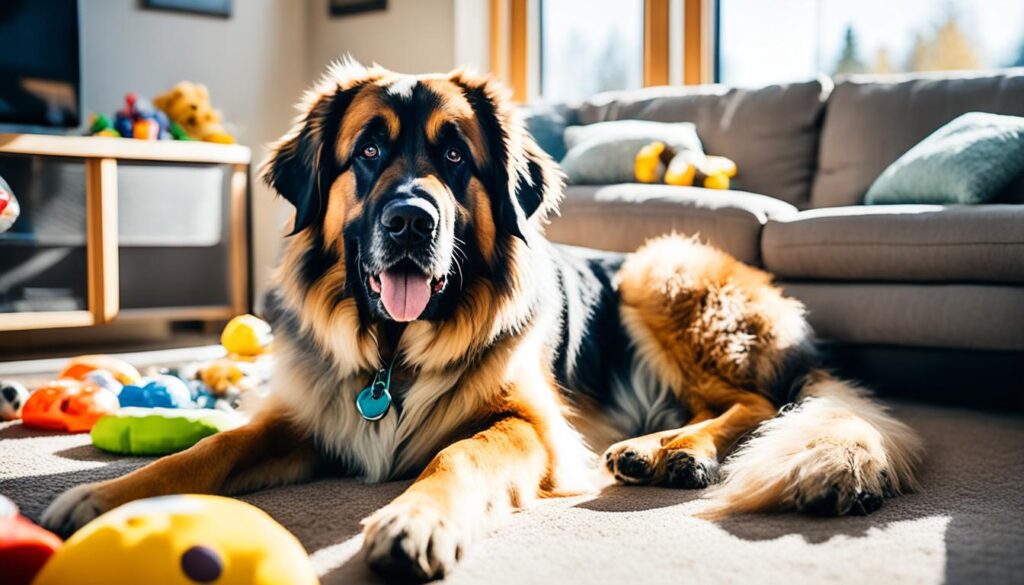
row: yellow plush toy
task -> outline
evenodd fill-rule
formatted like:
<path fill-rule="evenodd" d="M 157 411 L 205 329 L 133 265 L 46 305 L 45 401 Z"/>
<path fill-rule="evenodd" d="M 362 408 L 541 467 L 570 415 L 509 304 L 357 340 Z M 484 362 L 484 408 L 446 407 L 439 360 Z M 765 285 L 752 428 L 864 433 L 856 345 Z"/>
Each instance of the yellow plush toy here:
<path fill-rule="evenodd" d="M 82 585 L 107 585 L 121 583 L 135 583 L 151 585 L 194 585 L 200 583 L 215 583 L 219 585 L 273 585 L 277 584 L 314 585 L 319 582 L 309 558 L 298 540 L 262 510 L 238 500 L 208 495 L 180 495 L 137 500 L 101 515 L 74 534 L 45 565 L 34 581 L 34 585 L 60 585 L 70 583 Z"/>
<path fill-rule="evenodd" d="M 182 80 L 169 91 L 153 99 L 153 105 L 165 112 L 169 118 L 180 125 L 191 138 L 211 142 L 231 144 L 236 140 L 223 129 L 221 112 L 212 108 L 208 88 L 204 85 Z"/>
<path fill-rule="evenodd" d="M 635 177 L 638 182 L 649 183 L 662 183 L 680 186 L 698 186 L 711 189 L 730 189 L 730 179 L 736 175 L 737 168 L 734 162 L 727 158 L 718 156 L 709 156 L 699 152 L 687 151 L 677 153 L 663 142 L 654 142 L 643 147 L 635 157 Z"/>

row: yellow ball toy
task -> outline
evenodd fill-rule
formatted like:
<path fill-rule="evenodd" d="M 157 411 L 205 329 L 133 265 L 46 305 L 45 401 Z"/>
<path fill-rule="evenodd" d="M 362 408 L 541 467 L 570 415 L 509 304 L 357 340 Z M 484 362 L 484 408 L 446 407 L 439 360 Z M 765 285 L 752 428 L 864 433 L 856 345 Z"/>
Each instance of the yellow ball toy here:
<path fill-rule="evenodd" d="M 125 583 L 156 585 L 211 583 L 226 585 L 317 584 L 318 580 L 305 551 L 296 538 L 258 508 L 234 499 L 202 495 L 154 497 L 129 503 L 100 516 L 75 533 L 45 565 L 32 585 L 115 585 Z"/>
<path fill-rule="evenodd" d="M 233 318 L 225 327 L 221 336 L 221 343 L 229 353 L 245 357 L 254 357 L 264 353 L 272 340 L 272 334 L 270 325 L 264 321 L 252 315 L 246 314 Z"/>

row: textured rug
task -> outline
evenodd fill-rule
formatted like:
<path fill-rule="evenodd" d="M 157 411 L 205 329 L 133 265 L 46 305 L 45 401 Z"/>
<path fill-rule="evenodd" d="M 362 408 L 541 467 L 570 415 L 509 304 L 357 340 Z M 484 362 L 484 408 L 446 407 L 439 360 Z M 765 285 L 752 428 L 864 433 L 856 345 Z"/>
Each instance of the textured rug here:
<path fill-rule="evenodd" d="M 598 496 L 547 501 L 513 516 L 509 523 L 473 548 L 446 582 L 502 584 L 647 583 L 653 584 L 706 583 L 1021 583 L 1024 578 L 1024 418 L 907 404 L 896 407 L 897 413 L 924 435 L 929 451 L 921 492 L 888 501 L 880 511 L 868 517 L 821 519 L 788 514 L 744 516 L 714 523 L 692 517 L 704 504 L 699 493 L 656 488 L 609 487 Z M 361 544 L 359 520 L 400 493 L 407 483 L 367 485 L 349 480 L 326 480 L 247 495 L 243 499 L 265 510 L 295 534 L 306 547 L 325 584 L 377 582 L 358 555 Z M 28 517 L 36 519 L 48 502 L 60 492 L 80 483 L 116 477 L 144 463 L 146 459 L 113 457 L 96 451 L 87 436 L 33 432 L 11 423 L 0 426 L 0 492 L 14 500 Z"/>

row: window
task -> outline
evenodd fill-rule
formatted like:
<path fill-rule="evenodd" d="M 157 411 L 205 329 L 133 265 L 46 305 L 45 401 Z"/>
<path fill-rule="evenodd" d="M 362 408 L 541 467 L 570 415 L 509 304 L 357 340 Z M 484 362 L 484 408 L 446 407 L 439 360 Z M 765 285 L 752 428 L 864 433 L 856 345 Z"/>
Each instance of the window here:
<path fill-rule="evenodd" d="M 603 91 L 683 82 L 684 5 L 688 16 L 692 11 L 699 17 L 703 3 L 715 0 L 491 0 L 489 4 L 490 36 L 490 71 L 509 85 L 516 101 L 525 102 L 539 98 L 549 102 L 573 101 Z M 706 35 L 695 34 L 689 39 L 699 41 Z"/>
<path fill-rule="evenodd" d="M 1024 0 L 948 0 L 940 2 L 932 0 L 778 0 L 718 0 L 717 80 L 728 85 L 756 85 L 807 80 L 821 73 L 832 75 L 851 73 L 888 73 L 995 68 L 1024 65 Z"/>
<path fill-rule="evenodd" d="M 582 99 L 599 92 L 610 90 L 640 88 L 644 82 L 644 0 L 540 0 L 540 93 L 545 101 L 560 102 Z"/>

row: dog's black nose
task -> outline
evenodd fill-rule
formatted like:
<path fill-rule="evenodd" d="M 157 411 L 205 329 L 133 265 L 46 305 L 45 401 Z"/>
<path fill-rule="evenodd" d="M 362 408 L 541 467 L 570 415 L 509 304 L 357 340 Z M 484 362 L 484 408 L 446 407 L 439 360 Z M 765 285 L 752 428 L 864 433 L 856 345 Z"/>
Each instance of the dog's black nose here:
<path fill-rule="evenodd" d="M 432 239 L 438 220 L 438 214 L 433 205 L 421 197 L 410 197 L 391 201 L 385 205 L 381 218 L 381 222 L 386 232 L 392 240 L 401 245 L 406 246 L 420 245 Z"/>

